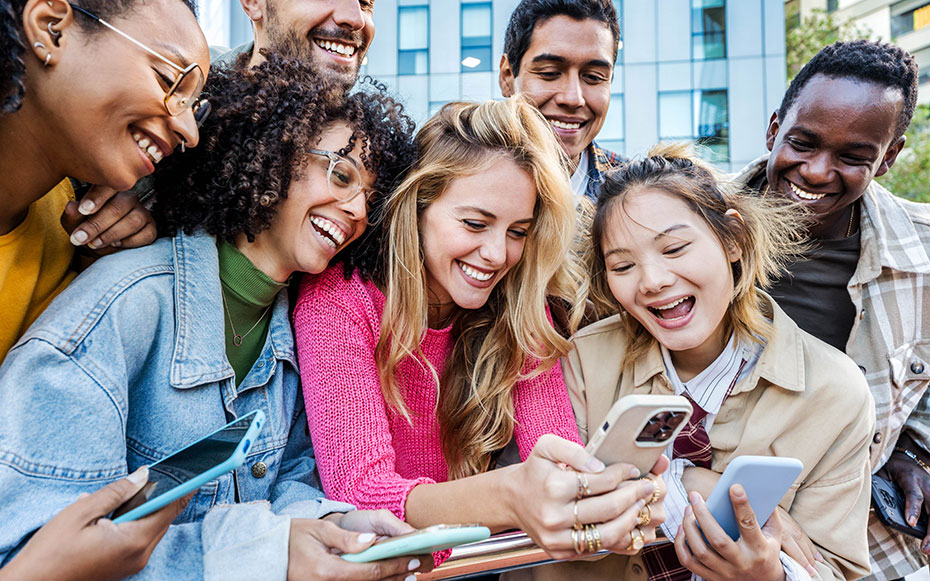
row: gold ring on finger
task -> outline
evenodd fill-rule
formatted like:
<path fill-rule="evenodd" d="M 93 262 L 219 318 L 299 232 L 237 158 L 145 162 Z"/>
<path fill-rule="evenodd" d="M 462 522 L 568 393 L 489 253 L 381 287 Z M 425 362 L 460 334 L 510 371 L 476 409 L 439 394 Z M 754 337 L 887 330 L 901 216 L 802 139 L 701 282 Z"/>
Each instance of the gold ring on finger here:
<path fill-rule="evenodd" d="M 647 474 L 647 478 L 654 484 L 654 491 L 652 496 L 649 501 L 646 502 L 647 506 L 652 504 L 658 501 L 660 497 L 660 490 L 659 485 L 655 477 L 650 474 Z"/>
<path fill-rule="evenodd" d="M 583 528 L 583 525 L 580 520 L 578 516 L 578 500 L 576 499 L 573 503 L 573 522 L 574 520 L 573 528 L 577 530 Z"/>
<path fill-rule="evenodd" d="M 627 549 L 638 551 L 644 547 L 645 543 L 645 536 L 642 530 L 638 527 L 634 527 L 630 532 L 631 538 L 631 544 Z"/>
<path fill-rule="evenodd" d="M 638 526 L 644 526 L 649 524 L 651 520 L 651 507 L 647 503 L 642 510 L 638 513 L 637 522 Z"/>
<path fill-rule="evenodd" d="M 585 533 L 583 529 L 571 529 L 571 534 L 573 547 L 577 555 L 583 555 L 585 552 Z"/>
<path fill-rule="evenodd" d="M 602 550 L 601 536 L 597 527 L 596 524 L 589 524 L 584 526 L 588 548 L 589 552 L 598 552 Z"/>
<path fill-rule="evenodd" d="M 590 487 L 586 476 L 583 472 L 575 471 L 577 487 L 576 500 L 579 500 L 591 494 Z"/>

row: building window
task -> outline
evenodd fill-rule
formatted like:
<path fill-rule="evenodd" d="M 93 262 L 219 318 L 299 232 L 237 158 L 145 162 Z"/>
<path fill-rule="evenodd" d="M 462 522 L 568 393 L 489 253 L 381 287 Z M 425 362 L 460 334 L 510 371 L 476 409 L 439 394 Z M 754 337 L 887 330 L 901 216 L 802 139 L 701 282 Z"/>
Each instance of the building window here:
<path fill-rule="evenodd" d="M 492 3 L 461 4 L 461 72 L 486 72 L 492 70 Z"/>
<path fill-rule="evenodd" d="M 838 8 L 838 0 L 827 0 L 826 9 L 828 13 L 836 11 Z"/>
<path fill-rule="evenodd" d="M 400 6 L 398 16 L 398 75 L 412 75 L 427 74 L 429 70 L 429 6 Z"/>
<path fill-rule="evenodd" d="M 693 59 L 697 60 L 718 59 L 726 58 L 726 29 L 725 0 L 691 0 L 692 8 L 692 35 Z"/>
<path fill-rule="evenodd" d="M 692 98 L 691 91 L 673 91 L 671 92 L 659 92 L 658 97 L 659 135 L 660 140 L 674 141 L 689 140 L 693 139 L 692 106 Z"/>
<path fill-rule="evenodd" d="M 891 19 L 891 33 L 893 38 L 925 27 L 930 26 L 930 1 L 921 6 L 898 14 L 892 14 Z"/>
<path fill-rule="evenodd" d="M 728 140 L 729 134 L 728 111 L 728 98 L 726 89 L 718 89 L 714 90 L 694 91 L 694 115 L 695 123 L 694 134 L 701 144 L 713 152 L 714 162 L 729 161 L 729 151 Z"/>
<path fill-rule="evenodd" d="M 622 0 L 614 0 L 613 2 L 615 7 L 620 28 L 620 38 L 618 44 L 618 48 L 617 57 L 615 63 L 623 63 L 623 28 L 624 24 L 622 8 L 623 8 L 623 4 Z"/>

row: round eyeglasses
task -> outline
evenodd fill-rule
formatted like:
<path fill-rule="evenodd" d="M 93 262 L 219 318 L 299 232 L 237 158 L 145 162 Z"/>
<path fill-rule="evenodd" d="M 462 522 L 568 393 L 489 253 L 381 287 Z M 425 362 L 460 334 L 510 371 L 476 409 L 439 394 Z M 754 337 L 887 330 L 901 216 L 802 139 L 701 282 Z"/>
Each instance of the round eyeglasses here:
<path fill-rule="evenodd" d="M 347 203 L 360 193 L 364 193 L 366 204 L 378 193 L 373 190 L 367 190 L 363 188 L 361 175 L 355 163 L 350 159 L 331 151 L 315 149 L 308 149 L 309 153 L 325 159 L 328 164 L 326 168 L 329 193 L 337 200 Z"/>
<path fill-rule="evenodd" d="M 183 67 L 174 62 L 81 6 L 71 3 L 72 9 L 90 18 L 134 44 L 149 54 L 157 58 L 170 66 L 180 74 L 172 81 L 165 79 L 170 85 L 165 94 L 164 105 L 169 115 L 174 117 L 193 107 L 198 101 L 205 79 L 203 72 L 195 62 Z M 198 126 L 209 112 L 209 108 L 198 122 Z"/>

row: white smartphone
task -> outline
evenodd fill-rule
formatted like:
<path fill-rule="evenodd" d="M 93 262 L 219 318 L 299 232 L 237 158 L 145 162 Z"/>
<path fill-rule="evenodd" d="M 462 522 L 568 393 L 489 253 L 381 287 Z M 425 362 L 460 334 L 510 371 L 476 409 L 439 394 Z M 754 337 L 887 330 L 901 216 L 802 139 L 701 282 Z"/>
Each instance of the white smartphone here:
<path fill-rule="evenodd" d="M 761 527 L 770 517 L 803 469 L 803 463 L 796 458 L 746 455 L 735 458 L 727 467 L 706 502 L 708 509 L 719 525 L 734 541 L 739 539 L 739 526 L 729 496 L 729 488 L 735 484 L 741 484 L 745 490 L 750 504 Z"/>
<path fill-rule="evenodd" d="M 617 400 L 597 430 L 590 439 L 585 449 L 607 465 L 619 462 L 632 463 L 643 474 L 648 473 L 664 450 L 671 444 L 686 424 L 692 413 L 692 405 L 683 396 L 646 394 L 642 395 L 628 395 Z"/>

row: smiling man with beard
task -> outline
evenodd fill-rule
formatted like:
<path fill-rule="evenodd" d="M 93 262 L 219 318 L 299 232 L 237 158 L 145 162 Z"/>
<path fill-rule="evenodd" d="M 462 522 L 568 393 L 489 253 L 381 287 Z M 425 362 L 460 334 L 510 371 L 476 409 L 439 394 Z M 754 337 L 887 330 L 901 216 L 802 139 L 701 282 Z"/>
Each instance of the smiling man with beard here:
<path fill-rule="evenodd" d="M 856 361 L 870 385 L 876 406 L 877 422 L 870 453 L 873 469 L 902 487 L 907 501 L 905 516 L 913 525 L 921 511 L 930 509 L 930 476 L 921 463 L 930 463 L 930 406 L 926 389 L 930 383 L 930 305 L 930 208 L 895 197 L 872 179 L 887 173 L 906 144 L 904 135 L 914 111 L 917 95 L 917 66 L 912 56 L 894 45 L 861 40 L 825 46 L 800 72 L 788 89 L 779 110 L 772 115 L 765 140 L 771 154 L 748 165 L 736 178 L 759 191 L 783 196 L 805 206 L 810 212 L 810 252 L 788 266 L 788 272 L 769 292 L 801 328 L 840 349 Z M 868 531 L 874 579 L 896 579 L 927 565 L 930 537 L 921 540 L 899 534 L 883 526 L 872 514 Z"/>

